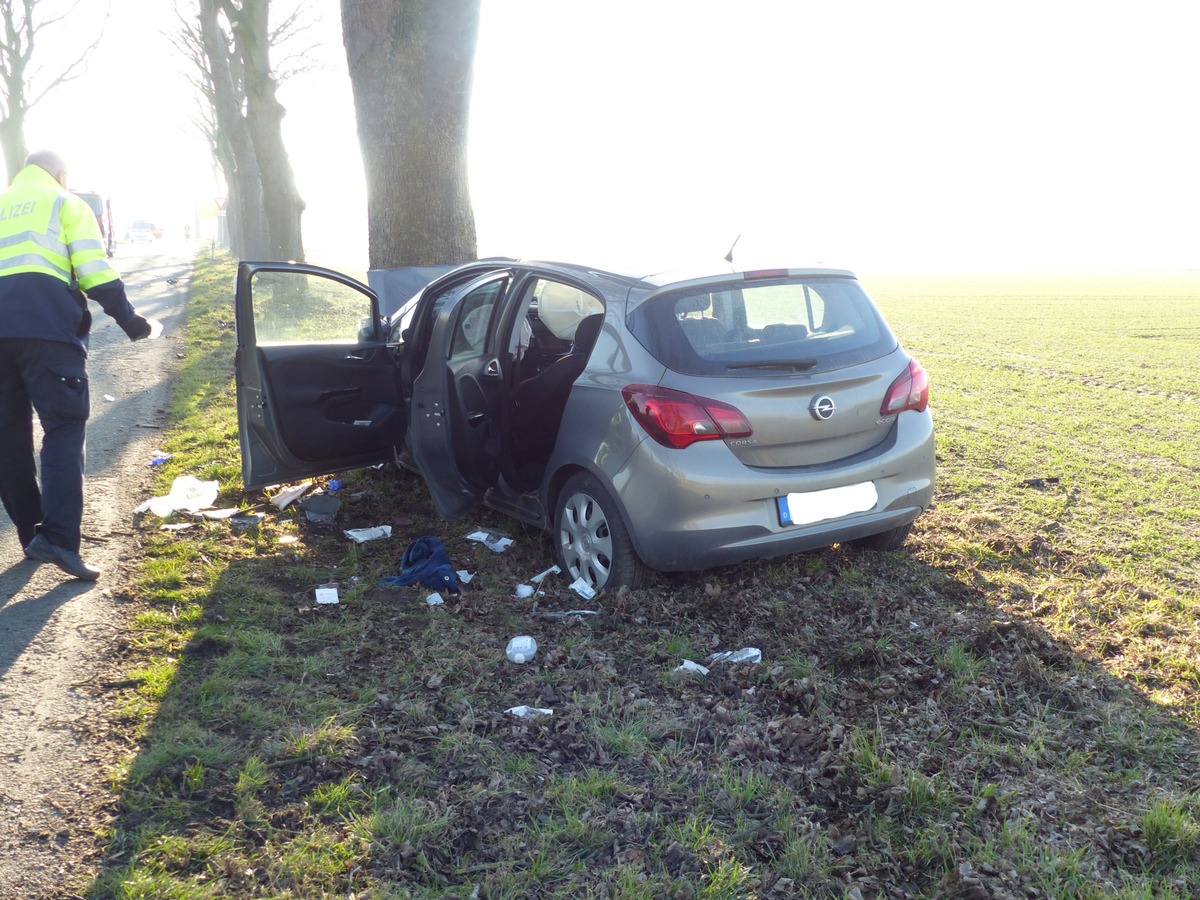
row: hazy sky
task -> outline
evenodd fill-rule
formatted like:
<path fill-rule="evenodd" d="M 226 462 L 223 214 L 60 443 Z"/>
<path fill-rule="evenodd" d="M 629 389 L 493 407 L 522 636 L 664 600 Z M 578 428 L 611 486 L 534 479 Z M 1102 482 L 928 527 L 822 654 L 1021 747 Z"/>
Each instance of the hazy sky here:
<path fill-rule="evenodd" d="M 471 172 L 480 253 L 650 265 L 724 253 L 740 233 L 739 261 L 827 262 L 861 270 L 907 268 L 1200 267 L 1200 123 L 1198 119 L 1200 3 L 1172 0 L 1123 5 L 1051 0 L 996 3 L 773 0 L 603 0 L 484 0 L 473 97 Z M 216 193 L 211 163 L 196 150 L 185 120 L 193 107 L 175 52 L 158 31 L 170 24 L 170 12 L 140 0 L 114 0 L 103 46 L 85 78 L 36 109 L 26 134 L 32 147 L 51 143 L 67 155 L 79 178 L 111 193 L 134 216 L 168 214 L 140 207 L 188 208 L 172 198 Z M 284 84 L 288 134 L 301 192 L 310 206 L 304 222 L 310 260 L 366 250 L 361 176 L 335 0 L 318 0 L 323 68 Z M 93 104 L 118 125 L 96 141 L 84 124 Z"/>

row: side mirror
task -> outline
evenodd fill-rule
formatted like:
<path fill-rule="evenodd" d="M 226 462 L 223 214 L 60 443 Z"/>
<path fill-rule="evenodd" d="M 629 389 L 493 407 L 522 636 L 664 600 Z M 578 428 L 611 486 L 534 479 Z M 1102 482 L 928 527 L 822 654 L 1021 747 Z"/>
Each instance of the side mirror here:
<path fill-rule="evenodd" d="M 358 343 L 365 343 L 374 342 L 376 335 L 376 329 L 371 317 L 361 317 L 358 324 L 357 339 Z"/>

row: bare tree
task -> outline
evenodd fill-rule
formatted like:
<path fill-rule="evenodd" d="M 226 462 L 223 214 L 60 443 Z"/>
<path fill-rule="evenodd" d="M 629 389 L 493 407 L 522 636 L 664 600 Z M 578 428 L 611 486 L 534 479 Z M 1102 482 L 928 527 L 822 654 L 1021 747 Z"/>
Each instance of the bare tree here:
<path fill-rule="evenodd" d="M 477 251 L 474 216 L 470 201 L 467 164 L 467 136 L 472 78 L 481 0 L 341 0 L 344 43 L 353 92 L 368 191 L 369 258 L 371 267 L 456 263 L 475 258 Z"/>
<path fill-rule="evenodd" d="M 275 259 L 304 259 L 300 220 L 305 205 L 297 189 L 280 127 L 285 111 L 276 98 L 277 75 L 270 62 L 272 49 L 300 30 L 299 20 L 305 6 L 297 7 L 272 31 L 268 24 L 270 0 L 199 0 L 193 22 L 185 18 L 175 43 L 196 62 L 195 83 L 207 106 L 200 125 L 212 143 L 217 161 L 224 172 L 229 192 L 228 213 L 232 248 L 238 256 Z M 294 59 L 285 61 L 289 71 L 297 71 Z"/>
<path fill-rule="evenodd" d="M 83 0 L 79 0 L 60 14 L 39 16 L 39 7 L 47 6 L 37 0 L 0 0 L 0 27 L 3 31 L 0 47 L 0 139 L 9 179 L 21 168 L 27 155 L 24 128 L 27 112 L 52 90 L 84 73 L 89 58 L 101 41 L 102 29 L 98 30 L 95 40 L 76 56 L 66 61 L 56 73 L 43 77 L 41 69 L 33 65 L 36 39 L 49 28 L 65 23 Z"/>

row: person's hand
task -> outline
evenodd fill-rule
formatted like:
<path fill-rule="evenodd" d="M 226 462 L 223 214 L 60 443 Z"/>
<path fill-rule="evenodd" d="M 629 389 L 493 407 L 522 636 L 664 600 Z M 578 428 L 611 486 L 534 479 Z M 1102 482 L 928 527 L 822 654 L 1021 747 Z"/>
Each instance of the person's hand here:
<path fill-rule="evenodd" d="M 120 326 L 131 340 L 135 341 L 150 337 L 152 332 L 151 324 L 144 316 L 136 315 Z"/>

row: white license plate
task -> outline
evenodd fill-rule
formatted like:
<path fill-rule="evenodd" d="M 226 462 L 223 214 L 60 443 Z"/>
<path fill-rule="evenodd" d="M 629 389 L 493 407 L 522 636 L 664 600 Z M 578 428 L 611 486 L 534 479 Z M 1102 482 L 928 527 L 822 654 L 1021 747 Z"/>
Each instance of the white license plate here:
<path fill-rule="evenodd" d="M 878 502 L 878 495 L 873 481 L 817 491 L 802 493 L 791 493 L 784 497 L 776 498 L 781 525 L 805 525 L 872 510 Z"/>

